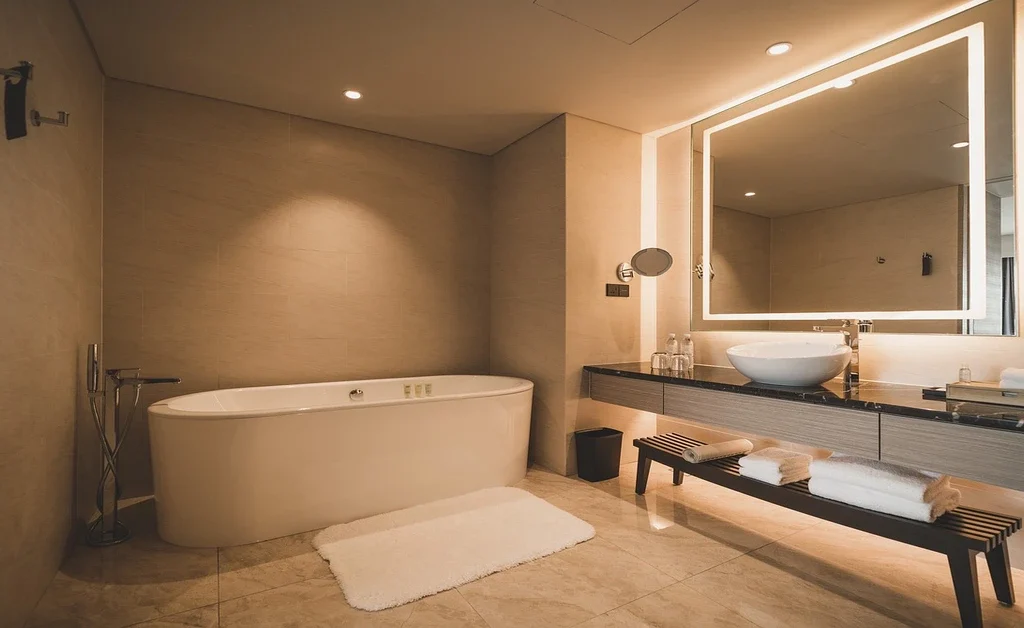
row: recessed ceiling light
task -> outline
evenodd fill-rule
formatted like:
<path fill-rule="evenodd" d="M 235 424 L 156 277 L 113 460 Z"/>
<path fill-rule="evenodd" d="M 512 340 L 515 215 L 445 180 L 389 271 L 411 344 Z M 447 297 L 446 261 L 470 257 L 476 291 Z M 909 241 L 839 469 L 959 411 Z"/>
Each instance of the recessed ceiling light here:
<path fill-rule="evenodd" d="M 362 93 L 356 90 L 347 90 L 343 93 L 345 97 L 352 100 L 357 100 L 362 98 Z"/>
<path fill-rule="evenodd" d="M 969 142 L 965 141 L 960 141 L 962 142 L 957 142 L 951 145 L 952 148 L 964 148 L 968 146 L 969 146 Z"/>
<path fill-rule="evenodd" d="M 747 197 L 752 197 L 756 195 L 756 192 L 750 191 L 752 192 L 747 192 L 743 195 Z"/>
<path fill-rule="evenodd" d="M 792 49 L 793 45 L 788 42 L 780 42 L 774 44 L 767 48 L 766 53 L 771 56 L 775 56 L 782 55 L 788 53 Z"/>
<path fill-rule="evenodd" d="M 833 87 L 837 89 L 843 89 L 851 87 L 855 84 L 855 79 L 843 79 L 845 80 L 840 80 L 834 83 Z"/>

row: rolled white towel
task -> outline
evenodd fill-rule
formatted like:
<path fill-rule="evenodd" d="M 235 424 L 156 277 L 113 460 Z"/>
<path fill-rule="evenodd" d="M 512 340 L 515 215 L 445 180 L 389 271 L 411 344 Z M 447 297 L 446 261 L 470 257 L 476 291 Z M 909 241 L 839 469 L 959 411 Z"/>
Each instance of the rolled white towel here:
<path fill-rule="evenodd" d="M 796 468 L 786 472 L 781 472 L 777 470 L 766 469 L 759 466 L 749 467 L 740 466 L 739 475 L 770 484 L 780 486 L 810 478 L 808 467 Z"/>
<path fill-rule="evenodd" d="M 812 459 L 811 455 L 775 447 L 769 447 L 751 453 L 739 459 L 740 468 L 747 468 L 754 471 L 768 473 L 773 472 L 785 474 L 792 471 L 801 470 L 806 470 Z"/>
<path fill-rule="evenodd" d="M 1000 375 L 1000 388 L 1020 389 L 1024 389 L 1024 368 L 1005 368 Z"/>
<path fill-rule="evenodd" d="M 737 439 L 735 440 L 727 441 L 690 448 L 683 452 L 683 457 L 687 462 L 694 463 L 699 463 L 727 457 L 749 453 L 753 449 L 753 445 L 748 439 Z"/>
<path fill-rule="evenodd" d="M 936 493 L 948 487 L 948 476 L 926 471 L 921 471 L 881 461 L 841 454 L 835 454 L 828 459 L 814 459 L 810 465 L 811 478 L 829 479 L 866 488 L 912 501 L 922 502 L 930 502 Z"/>
<path fill-rule="evenodd" d="M 947 512 L 959 506 L 961 495 L 959 490 L 946 486 L 936 493 L 929 502 L 906 499 L 861 486 L 849 484 L 828 478 L 812 476 L 809 482 L 809 490 L 814 495 L 871 510 L 915 520 L 930 523 Z"/>

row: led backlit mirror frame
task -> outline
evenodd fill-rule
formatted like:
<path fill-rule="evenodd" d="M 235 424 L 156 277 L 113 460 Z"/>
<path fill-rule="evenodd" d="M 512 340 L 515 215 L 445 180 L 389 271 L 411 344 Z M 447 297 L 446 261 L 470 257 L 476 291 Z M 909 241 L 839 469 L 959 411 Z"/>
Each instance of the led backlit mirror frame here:
<path fill-rule="evenodd" d="M 814 320 L 851 318 L 885 320 L 945 320 L 980 319 L 986 317 L 986 243 L 985 82 L 984 23 L 978 22 L 860 68 L 706 129 L 703 134 L 702 211 L 702 249 L 708 258 L 712 248 L 712 158 L 711 141 L 714 133 L 833 88 L 837 84 L 862 77 L 962 39 L 967 39 L 968 62 L 969 217 L 968 222 L 969 264 L 967 309 L 949 310 L 892 311 L 845 311 L 734 313 L 712 313 L 710 305 L 711 293 L 711 273 L 702 273 L 702 317 L 707 321 L 727 321 Z"/>

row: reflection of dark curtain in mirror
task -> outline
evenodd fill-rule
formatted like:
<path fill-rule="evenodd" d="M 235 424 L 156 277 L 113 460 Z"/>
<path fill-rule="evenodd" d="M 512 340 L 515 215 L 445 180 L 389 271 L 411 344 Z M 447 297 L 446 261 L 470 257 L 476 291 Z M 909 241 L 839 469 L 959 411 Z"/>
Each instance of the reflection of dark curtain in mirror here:
<path fill-rule="evenodd" d="M 1015 298 L 1014 257 L 1004 257 L 1002 260 L 1002 303 L 1003 315 L 1002 334 L 1005 336 L 1011 336 L 1016 334 L 1016 313 Z"/>

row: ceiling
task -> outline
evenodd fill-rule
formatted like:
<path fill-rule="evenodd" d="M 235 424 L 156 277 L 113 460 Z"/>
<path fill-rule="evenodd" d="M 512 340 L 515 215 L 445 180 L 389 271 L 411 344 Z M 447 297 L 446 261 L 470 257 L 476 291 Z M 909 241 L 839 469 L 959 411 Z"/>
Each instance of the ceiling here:
<path fill-rule="evenodd" d="M 715 204 L 770 218 L 969 183 L 969 150 L 950 146 L 968 139 L 967 122 L 968 68 L 966 39 L 958 40 L 862 77 L 852 87 L 828 90 L 711 134 Z M 984 21 L 986 102 L 986 180 L 991 182 L 989 191 L 1000 196 L 1012 195 L 1013 143 L 1012 2 L 997 0 L 972 11 L 968 22 Z M 848 72 L 864 66 L 852 59 L 843 71 Z"/>
<path fill-rule="evenodd" d="M 643 0 L 286 0 L 75 0 L 108 76 L 236 102 L 490 155 L 565 111 L 637 132 L 648 132 L 688 119 L 734 98 L 959 4 L 961 0 Z M 763 54 L 767 46 L 782 39 L 795 43 L 794 51 L 778 58 Z M 363 91 L 364 99 L 349 102 L 340 95 L 348 87 Z"/>

